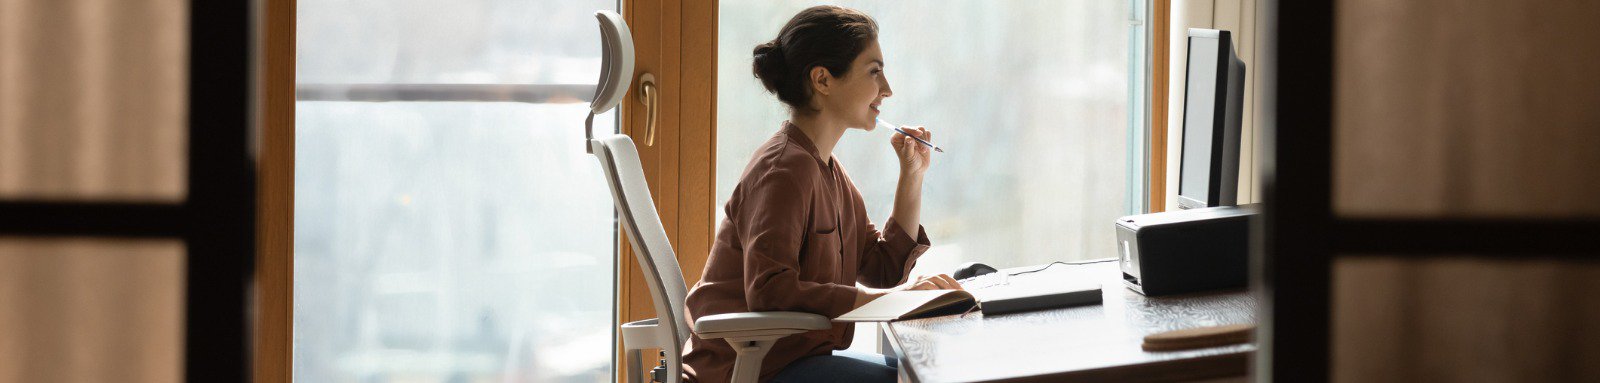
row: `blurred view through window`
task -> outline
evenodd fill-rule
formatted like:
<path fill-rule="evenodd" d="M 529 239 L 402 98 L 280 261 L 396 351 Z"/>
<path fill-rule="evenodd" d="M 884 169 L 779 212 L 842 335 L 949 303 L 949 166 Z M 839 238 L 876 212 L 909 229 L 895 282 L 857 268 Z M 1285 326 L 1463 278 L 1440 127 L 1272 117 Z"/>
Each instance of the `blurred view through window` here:
<path fill-rule="evenodd" d="M 927 1 L 845 1 L 830 3 L 862 10 L 877 20 L 887 79 L 895 93 L 883 102 L 881 118 L 898 124 L 927 126 L 947 153 L 936 153 L 925 181 L 921 220 L 933 244 L 914 270 L 918 274 L 949 273 L 962 262 L 979 261 L 1001 268 L 1116 256 L 1113 220 L 1122 215 L 1144 212 L 1147 51 L 1144 0 L 1067 1 L 931 0 Z M 717 202 L 725 203 L 754 149 L 776 131 L 789 112 L 751 75 L 752 47 L 775 37 L 788 19 L 815 1 L 720 2 L 718 97 Z M 891 211 L 898 166 L 888 142 L 889 130 L 848 131 L 833 152 L 863 194 L 871 218 L 881 226 Z"/>
<path fill-rule="evenodd" d="M 596 160 L 583 151 L 582 124 L 600 67 L 600 45 L 594 10 L 617 8 L 615 1 L 525 0 L 300 0 L 297 4 L 297 60 L 294 331 L 293 379 L 302 382 L 600 382 L 612 379 L 614 212 Z M 596 117 L 597 130 L 615 130 L 614 115 Z"/>

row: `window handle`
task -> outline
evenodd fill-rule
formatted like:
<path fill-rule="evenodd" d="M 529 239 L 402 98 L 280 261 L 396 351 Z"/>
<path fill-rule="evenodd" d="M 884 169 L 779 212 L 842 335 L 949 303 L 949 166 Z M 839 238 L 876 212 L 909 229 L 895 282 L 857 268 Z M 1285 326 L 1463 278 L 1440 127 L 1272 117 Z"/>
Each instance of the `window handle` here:
<path fill-rule="evenodd" d="M 657 118 L 658 112 L 659 90 L 651 73 L 646 72 L 641 75 L 640 80 L 640 84 L 639 101 L 646 106 L 645 136 L 644 141 L 646 146 L 653 146 L 656 133 Z"/>

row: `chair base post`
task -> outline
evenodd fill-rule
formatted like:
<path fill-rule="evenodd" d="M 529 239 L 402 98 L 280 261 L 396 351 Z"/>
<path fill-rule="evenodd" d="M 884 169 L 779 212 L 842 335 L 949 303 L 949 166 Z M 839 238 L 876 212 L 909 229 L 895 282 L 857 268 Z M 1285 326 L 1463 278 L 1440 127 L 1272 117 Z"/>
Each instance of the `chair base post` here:
<path fill-rule="evenodd" d="M 787 335 L 769 335 L 765 336 L 730 338 L 725 339 L 734 348 L 737 354 L 731 378 L 731 383 L 756 383 L 760 374 L 762 361 L 776 340 Z"/>
<path fill-rule="evenodd" d="M 632 349 L 626 351 L 625 361 L 624 365 L 628 383 L 642 383 L 644 373 L 641 366 L 642 356 L 642 352 L 638 349 Z"/>

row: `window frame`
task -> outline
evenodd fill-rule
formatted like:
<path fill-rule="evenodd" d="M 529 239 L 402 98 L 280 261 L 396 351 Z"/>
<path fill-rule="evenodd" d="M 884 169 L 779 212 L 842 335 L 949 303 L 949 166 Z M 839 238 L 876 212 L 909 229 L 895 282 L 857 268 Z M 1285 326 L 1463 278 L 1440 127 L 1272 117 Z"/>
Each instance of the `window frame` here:
<path fill-rule="evenodd" d="M 654 145 L 644 145 L 645 107 L 639 100 L 637 79 L 620 105 L 621 131 L 639 143 L 639 155 L 663 225 L 677 257 L 685 282 L 698 281 L 710 252 L 715 226 L 716 74 L 716 56 L 719 1 L 666 2 L 659 0 L 623 0 L 622 14 L 633 34 L 636 54 L 634 80 L 648 72 L 654 76 L 659 93 Z M 654 304 L 627 238 L 618 238 L 618 324 L 655 317 Z M 627 372 L 620 367 L 623 355 L 620 339 L 616 339 L 617 382 L 625 382 Z M 644 350 L 643 355 L 653 355 L 652 350 Z"/>
<path fill-rule="evenodd" d="M 1167 171 L 1168 124 L 1170 51 L 1171 0 L 1151 0 L 1148 9 L 1151 14 L 1147 19 L 1151 21 L 1147 37 L 1150 49 L 1147 55 L 1150 69 L 1148 87 L 1150 117 L 1147 121 L 1147 167 L 1146 194 L 1149 198 L 1146 208 L 1147 213 L 1164 212 L 1166 207 Z"/>
<path fill-rule="evenodd" d="M 260 127 L 260 157 L 257 194 L 258 210 L 255 281 L 252 292 L 255 296 L 251 377 L 254 382 L 293 382 L 293 250 L 295 142 L 295 105 L 297 101 L 440 101 L 555 103 L 590 100 L 594 92 L 595 84 L 298 84 L 295 77 L 297 0 L 265 0 L 259 34 L 262 58 L 255 63 L 260 98 L 255 101 L 261 112 L 254 116 Z M 620 319 L 651 309 L 648 293 L 636 265 L 631 264 L 632 252 L 622 237 L 620 224 L 613 227 L 613 257 L 619 261 L 617 271 L 638 281 L 619 279 L 615 290 L 620 298 L 612 304 Z M 651 186 L 659 191 L 661 154 L 667 147 L 659 144 L 654 148 L 640 147 L 641 157 Z M 642 129 L 636 134 L 622 122 L 643 120 L 631 112 L 637 100 L 618 107 L 618 129 L 642 142 Z M 612 327 L 614 343 L 613 376 L 619 383 L 623 381 L 620 338 Z M 636 73 L 644 73 L 645 63 L 660 63 L 660 56 L 650 59 L 641 54 L 637 59 Z M 642 292 L 645 299 L 639 307 L 629 306 L 629 298 Z M 646 2 L 618 0 L 616 10 Z M 663 221 L 669 233 L 676 233 L 675 223 Z M 635 86 L 625 99 L 636 100 Z M 661 124 L 658 129 L 676 129 L 676 125 Z M 635 35 L 637 45 L 652 44 L 641 40 Z M 710 33 L 714 45 L 714 26 Z M 664 94 L 663 101 L 672 97 Z"/>
<path fill-rule="evenodd" d="M 295 81 L 296 35 L 295 23 L 297 0 L 266 0 L 261 6 L 263 13 L 258 33 L 262 42 L 261 57 L 257 62 L 258 113 L 255 118 L 260 127 L 260 150 L 257 194 L 258 208 L 255 282 L 252 292 L 255 296 L 252 367 L 252 381 L 290 383 L 292 379 L 293 329 L 293 225 L 295 150 Z"/>

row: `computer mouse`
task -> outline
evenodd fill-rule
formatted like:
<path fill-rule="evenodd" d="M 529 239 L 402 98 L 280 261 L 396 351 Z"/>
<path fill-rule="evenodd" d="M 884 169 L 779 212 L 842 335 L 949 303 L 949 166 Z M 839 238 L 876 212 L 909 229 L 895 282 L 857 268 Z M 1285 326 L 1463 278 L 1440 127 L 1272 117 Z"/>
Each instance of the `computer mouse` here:
<path fill-rule="evenodd" d="M 957 280 L 961 280 L 996 272 L 997 269 L 982 263 L 974 262 L 967 262 L 958 267 L 951 277 Z"/>

